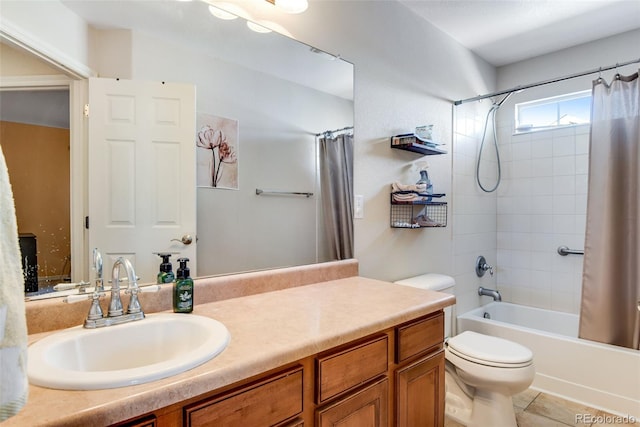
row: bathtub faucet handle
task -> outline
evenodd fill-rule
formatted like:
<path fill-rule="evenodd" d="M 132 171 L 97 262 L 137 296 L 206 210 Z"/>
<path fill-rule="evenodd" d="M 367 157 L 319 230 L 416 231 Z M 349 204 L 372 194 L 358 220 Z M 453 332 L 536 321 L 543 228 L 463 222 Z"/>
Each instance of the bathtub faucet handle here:
<path fill-rule="evenodd" d="M 487 263 L 485 257 L 483 256 L 479 256 L 476 261 L 475 270 L 478 277 L 483 277 L 485 273 L 488 269 L 490 275 L 493 276 L 494 272 L 492 266 Z"/>

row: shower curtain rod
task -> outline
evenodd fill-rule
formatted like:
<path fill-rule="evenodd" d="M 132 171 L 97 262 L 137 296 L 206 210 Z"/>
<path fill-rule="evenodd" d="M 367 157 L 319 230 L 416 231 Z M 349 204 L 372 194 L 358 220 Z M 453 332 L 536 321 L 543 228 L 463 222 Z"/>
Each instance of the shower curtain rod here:
<path fill-rule="evenodd" d="M 315 135 L 316 137 L 343 131 L 353 130 L 354 128 L 353 126 L 349 126 L 340 129 L 330 130 L 325 131 L 321 133 L 319 133 Z"/>
<path fill-rule="evenodd" d="M 461 100 L 453 101 L 455 106 L 465 103 L 484 99 L 496 96 L 508 94 L 522 90 L 553 83 L 571 79 L 605 71 L 628 65 L 635 63 L 640 63 L 640 58 L 637 59 L 605 67 L 600 67 L 596 69 L 568 75 L 525 85 L 518 86 L 513 88 L 492 93 Z"/>

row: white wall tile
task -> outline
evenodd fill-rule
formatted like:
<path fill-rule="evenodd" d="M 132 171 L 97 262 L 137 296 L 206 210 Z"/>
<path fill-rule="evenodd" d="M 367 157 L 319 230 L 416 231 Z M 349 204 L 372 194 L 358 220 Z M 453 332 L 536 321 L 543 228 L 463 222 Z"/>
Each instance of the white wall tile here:
<path fill-rule="evenodd" d="M 584 174 L 585 175 L 577 175 L 575 176 L 576 184 L 576 194 L 578 195 L 583 194 L 587 194 L 588 190 L 588 175 Z"/>
<path fill-rule="evenodd" d="M 549 176 L 536 177 L 532 179 L 531 188 L 531 196 L 552 195 L 554 190 L 553 185 L 553 177 L 550 172 Z M 547 159 L 549 160 L 549 170 L 552 170 L 552 163 L 551 159 Z M 535 164 L 534 169 L 535 171 Z M 535 160 L 532 161 L 535 162 Z"/>
<path fill-rule="evenodd" d="M 553 157 L 566 156 L 574 156 L 576 149 L 575 137 L 572 135 L 570 136 L 564 136 L 554 137 L 552 141 L 553 149 Z"/>
<path fill-rule="evenodd" d="M 531 176 L 536 178 L 539 177 L 548 177 L 553 176 L 553 159 L 550 157 L 546 157 L 544 158 L 536 158 L 532 159 L 531 166 L 532 170 L 531 171 Z"/>
<path fill-rule="evenodd" d="M 581 174 L 588 174 L 589 168 L 589 155 L 587 154 L 576 155 L 575 170 L 576 175 Z"/>
<path fill-rule="evenodd" d="M 566 175 L 575 175 L 575 157 L 571 156 L 564 156 L 560 157 L 553 157 L 553 176 Z"/>
<path fill-rule="evenodd" d="M 575 214 L 575 210 L 576 204 L 575 195 L 553 195 L 553 215 L 564 215 Z"/>
<path fill-rule="evenodd" d="M 513 161 L 508 163 L 507 173 L 497 201 L 497 231 L 498 282 L 505 301 L 575 312 L 576 304 L 581 287 L 581 277 L 582 261 L 580 257 L 562 257 L 555 252 L 560 245 L 583 248 L 588 179 L 589 125 L 542 132 L 530 133 L 530 139 L 522 134 L 513 137 L 510 145 Z"/>
<path fill-rule="evenodd" d="M 589 152 L 589 134 L 579 134 L 577 135 L 576 136 L 576 155 L 584 154 L 588 154 Z"/>
<path fill-rule="evenodd" d="M 576 190 L 575 175 L 562 175 L 558 176 L 553 176 L 553 195 L 574 195 Z"/>
<path fill-rule="evenodd" d="M 531 154 L 531 158 L 551 158 L 553 155 L 553 145 L 551 139 L 533 139 L 531 147 L 532 147 Z"/>
<path fill-rule="evenodd" d="M 549 214 L 543 215 L 536 215 L 532 217 L 531 228 L 531 233 L 547 233 L 552 232 L 553 228 L 553 215 Z"/>

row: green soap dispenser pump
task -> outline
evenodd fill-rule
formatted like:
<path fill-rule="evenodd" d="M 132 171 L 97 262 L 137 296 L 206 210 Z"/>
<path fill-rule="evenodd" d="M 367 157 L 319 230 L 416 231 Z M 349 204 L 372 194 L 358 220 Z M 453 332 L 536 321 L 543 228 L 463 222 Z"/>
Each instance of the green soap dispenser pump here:
<path fill-rule="evenodd" d="M 190 276 L 190 270 L 187 266 L 188 258 L 181 258 L 177 261 L 181 264 L 177 271 L 177 277 L 174 284 L 173 295 L 173 310 L 177 313 L 189 313 L 193 311 L 193 295 L 194 287 L 192 278 Z"/>
<path fill-rule="evenodd" d="M 168 253 L 158 253 L 157 255 L 162 258 L 162 262 L 160 265 L 160 270 L 157 276 L 157 284 L 171 283 L 175 280 L 175 276 L 172 270 L 172 265 L 169 259 L 172 255 Z"/>

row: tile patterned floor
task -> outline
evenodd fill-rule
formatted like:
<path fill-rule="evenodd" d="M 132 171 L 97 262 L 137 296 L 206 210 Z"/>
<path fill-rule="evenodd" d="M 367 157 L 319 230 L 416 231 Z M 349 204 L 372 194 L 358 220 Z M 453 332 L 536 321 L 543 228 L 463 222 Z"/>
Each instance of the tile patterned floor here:
<path fill-rule="evenodd" d="M 513 397 L 513 401 L 518 427 L 564 427 L 568 426 L 581 427 L 614 427 L 618 426 L 631 427 L 640 427 L 640 422 L 621 424 L 616 424 L 613 416 L 602 411 L 595 409 L 570 401 L 533 390 L 529 389 Z M 461 427 L 461 425 L 451 420 L 445 419 L 445 427 Z M 490 427 L 501 427 L 499 426 L 486 426 Z"/>

